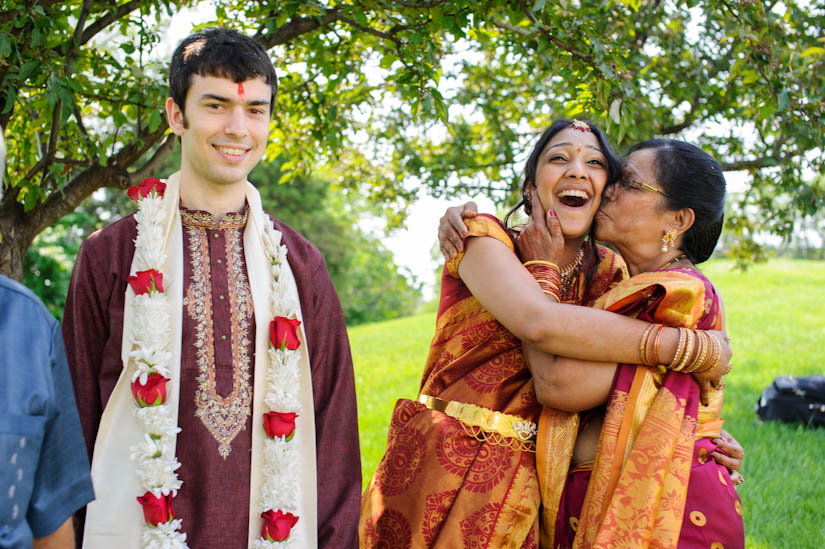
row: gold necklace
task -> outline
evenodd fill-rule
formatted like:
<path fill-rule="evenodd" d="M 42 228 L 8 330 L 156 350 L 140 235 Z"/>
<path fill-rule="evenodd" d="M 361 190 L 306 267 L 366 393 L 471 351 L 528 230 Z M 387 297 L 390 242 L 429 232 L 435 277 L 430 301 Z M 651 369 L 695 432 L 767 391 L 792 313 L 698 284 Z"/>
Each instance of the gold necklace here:
<path fill-rule="evenodd" d="M 573 280 L 578 273 L 584 256 L 583 244 L 579 249 L 575 258 L 573 261 L 560 270 L 561 282 L 560 294 L 563 295 L 567 293 Z"/>
<path fill-rule="evenodd" d="M 654 270 L 664 270 L 678 262 L 684 259 L 687 259 L 687 256 L 684 254 L 680 254 L 680 255 L 667 262 L 663 265 Z"/>

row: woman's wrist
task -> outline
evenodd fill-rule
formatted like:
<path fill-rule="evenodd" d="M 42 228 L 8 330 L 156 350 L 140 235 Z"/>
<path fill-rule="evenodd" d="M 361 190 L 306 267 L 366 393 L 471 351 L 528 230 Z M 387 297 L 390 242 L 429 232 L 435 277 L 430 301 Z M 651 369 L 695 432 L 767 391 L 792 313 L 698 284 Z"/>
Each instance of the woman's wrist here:
<path fill-rule="evenodd" d="M 718 367 L 721 358 L 721 347 L 718 341 L 705 331 L 685 328 L 672 328 L 652 323 L 642 334 L 639 344 L 640 363 L 652 367 L 661 367 L 685 373 L 702 373 Z"/>

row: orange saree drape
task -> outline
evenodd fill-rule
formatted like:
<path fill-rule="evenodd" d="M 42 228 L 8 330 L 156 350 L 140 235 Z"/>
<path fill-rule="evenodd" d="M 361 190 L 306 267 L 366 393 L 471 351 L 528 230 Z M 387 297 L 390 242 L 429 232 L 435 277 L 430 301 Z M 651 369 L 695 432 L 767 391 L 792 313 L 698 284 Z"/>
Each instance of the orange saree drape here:
<path fill-rule="evenodd" d="M 386 452 L 362 500 L 359 534 L 363 547 L 538 547 L 541 496 L 536 471 L 535 425 L 541 412 L 521 350 L 521 344 L 482 307 L 457 276 L 458 258 L 445 266 L 436 330 L 422 379 L 419 401 L 399 399 L 390 424 Z M 624 265 L 617 256 L 605 248 L 599 248 L 601 264 L 587 289 L 582 276 L 563 299 L 569 302 L 591 302 L 624 276 Z M 488 236 L 500 240 L 514 250 L 512 240 L 496 218 L 481 216 L 466 221 L 471 236 Z M 593 264 L 593 257 L 585 257 L 585 267 Z"/>
<path fill-rule="evenodd" d="M 744 545 L 741 506 L 726 470 L 708 458 L 713 448 L 708 439 L 717 436 L 721 427 L 722 391 L 713 391 L 708 407 L 700 406 L 698 385 L 690 375 L 633 365 L 620 365 L 610 395 L 595 462 L 577 526 L 574 547 L 740 547 Z M 645 273 L 624 281 L 597 301 L 596 307 L 671 326 L 706 329 L 723 329 L 721 303 L 711 283 L 693 268 Z"/>

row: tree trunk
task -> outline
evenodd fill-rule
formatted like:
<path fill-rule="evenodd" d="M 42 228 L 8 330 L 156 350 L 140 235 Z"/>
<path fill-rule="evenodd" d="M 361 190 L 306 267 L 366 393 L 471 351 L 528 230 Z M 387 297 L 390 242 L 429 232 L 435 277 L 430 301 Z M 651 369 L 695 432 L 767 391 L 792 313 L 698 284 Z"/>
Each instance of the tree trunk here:
<path fill-rule="evenodd" d="M 22 282 L 23 276 L 23 265 L 26 252 L 34 237 L 32 232 L 23 213 L 23 207 L 19 204 L 6 202 L 0 210 L 0 273 L 13 279 Z"/>

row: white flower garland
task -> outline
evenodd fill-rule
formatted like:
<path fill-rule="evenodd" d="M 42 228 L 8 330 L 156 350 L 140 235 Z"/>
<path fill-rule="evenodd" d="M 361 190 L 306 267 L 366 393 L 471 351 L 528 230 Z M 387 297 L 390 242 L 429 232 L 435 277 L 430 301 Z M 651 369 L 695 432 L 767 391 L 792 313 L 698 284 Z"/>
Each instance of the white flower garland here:
<path fill-rule="evenodd" d="M 132 458 L 137 464 L 137 474 L 143 488 L 157 497 L 177 494 L 182 484 L 176 472 L 180 465 L 174 451 L 177 434 L 181 430 L 172 419 L 168 404 L 137 408 L 135 412 L 146 434 L 143 442 L 130 448 Z M 129 358 L 136 367 L 132 379 L 144 386 L 149 375 L 157 373 L 171 381 L 169 366 L 171 358 L 169 334 L 171 330 L 171 305 L 164 292 L 152 291 L 134 297 L 133 342 Z M 301 467 L 297 448 L 282 436 L 264 440 L 264 461 L 260 512 L 275 511 L 296 512 L 298 508 L 298 488 L 296 471 Z M 138 200 L 136 246 L 134 263 L 136 271 L 155 270 L 160 273 L 166 264 L 164 223 L 169 215 L 165 208 L 175 207 L 154 191 Z M 270 366 L 267 370 L 267 388 L 264 401 L 272 411 L 301 413 L 298 395 L 302 346 L 295 350 L 278 349 L 270 345 L 268 352 Z M 265 250 L 271 266 L 270 311 L 272 317 L 296 318 L 300 306 L 290 271 L 280 269 L 286 261 L 287 248 L 281 244 L 281 236 L 264 212 L 265 228 L 263 237 Z M 156 525 L 145 524 L 142 539 L 143 547 L 155 549 L 186 549 L 186 534 L 180 532 L 181 520 L 175 519 Z M 273 542 L 261 538 L 251 543 L 253 548 L 290 547 L 293 539 Z"/>
<path fill-rule="evenodd" d="M 131 458 L 137 462 L 137 475 L 142 487 L 156 497 L 176 495 L 182 484 L 176 472 L 180 465 L 174 452 L 177 433 L 181 431 L 171 416 L 168 404 L 164 403 L 156 406 L 136 408 L 135 413 L 145 432 L 144 442 L 131 447 Z M 132 349 L 128 356 L 136 367 L 131 381 L 145 385 L 149 375 L 156 373 L 170 379 L 169 364 L 171 358 L 169 334 L 171 330 L 170 306 L 167 297 L 163 292 L 153 291 L 134 296 L 133 307 L 134 313 Z M 138 201 L 138 210 L 135 216 L 137 223 L 137 233 L 134 265 L 136 271 L 154 270 L 161 273 L 166 264 L 164 224 L 165 214 L 163 197 L 153 192 Z M 170 549 L 186 548 L 186 535 L 180 532 L 181 520 L 176 519 L 165 523 L 144 526 L 142 541 L 143 547 Z"/>
<path fill-rule="evenodd" d="M 296 445 L 282 437 L 264 439 L 264 464 L 263 469 L 264 481 L 262 485 L 259 512 L 280 510 L 293 513 L 297 511 L 299 457 Z M 264 402 L 271 411 L 301 413 L 298 391 L 300 377 L 300 361 L 303 345 L 294 350 L 277 348 L 270 344 L 268 351 L 270 361 Z M 290 284 L 291 272 L 282 270 L 282 265 L 286 262 L 287 248 L 281 244 L 281 233 L 275 229 L 264 212 L 265 225 L 264 234 L 264 246 L 271 265 L 270 310 L 271 317 L 296 318 L 299 308 L 298 297 L 293 291 L 294 283 Z M 260 538 L 252 542 L 251 549 L 291 547 L 294 540 L 272 541 Z"/>

